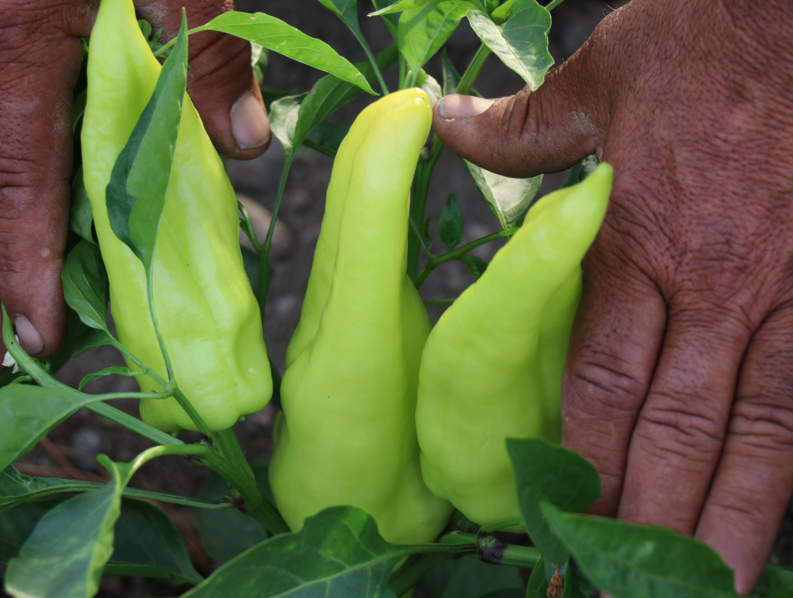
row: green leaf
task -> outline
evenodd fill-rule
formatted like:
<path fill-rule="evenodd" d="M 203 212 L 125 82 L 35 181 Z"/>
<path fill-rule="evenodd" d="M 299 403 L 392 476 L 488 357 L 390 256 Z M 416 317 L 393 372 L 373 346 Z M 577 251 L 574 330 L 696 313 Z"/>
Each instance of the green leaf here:
<path fill-rule="evenodd" d="M 81 320 L 88 326 L 108 334 L 106 319 L 108 296 L 108 278 L 98 245 L 82 239 L 72 250 L 67 257 L 62 273 L 63 290 L 68 305 L 79 314 Z"/>
<path fill-rule="evenodd" d="M 92 209 L 83 181 L 83 170 L 81 165 L 75 176 L 71 189 L 70 229 L 78 235 L 87 241 L 93 243 L 92 224 L 93 220 Z"/>
<path fill-rule="evenodd" d="M 103 572 L 103 576 L 123 575 L 167 578 L 174 584 L 186 583 L 199 584 L 204 578 L 194 569 L 184 540 L 169 517 L 161 509 L 140 500 L 122 499 L 121 514 L 115 525 L 113 553 Z"/>
<path fill-rule="evenodd" d="M 109 366 L 99 371 L 90 374 L 84 377 L 79 384 L 78 390 L 82 390 L 84 386 L 85 386 L 91 382 L 109 375 L 135 376 L 142 375 L 142 371 L 133 372 L 128 367 L 122 366 Z"/>
<path fill-rule="evenodd" d="M 454 193 L 451 193 L 441 213 L 438 230 L 439 230 L 439 235 L 446 248 L 447 252 L 452 250 L 462 241 L 463 235 L 463 216 Z"/>
<path fill-rule="evenodd" d="M 516 224 L 530 206 L 541 186 L 543 175 L 526 179 L 518 179 L 498 175 L 464 160 L 469 172 L 478 188 L 490 206 L 504 230 L 511 228 Z"/>
<path fill-rule="evenodd" d="M 82 407 L 98 400 L 96 396 L 84 394 L 72 389 L 58 389 L 20 384 L 14 384 L 0 389 L 0 469 L 4 469 L 34 448 L 37 443 L 46 436 L 49 431 Z"/>
<path fill-rule="evenodd" d="M 76 357 L 94 348 L 112 343 L 112 339 L 108 331 L 96 329 L 89 329 L 89 332 L 75 345 L 73 356 Z"/>
<path fill-rule="evenodd" d="M 82 598 L 96 594 L 103 569 L 113 551 L 113 527 L 120 514 L 121 492 L 134 471 L 129 464 L 116 464 L 100 455 L 101 462 L 113 477 L 113 482 L 100 489 L 76 495 L 58 505 L 43 516 L 20 550 L 19 556 L 10 561 L 5 578 L 5 591 L 15 598 L 26 598 L 32 596 L 57 596 L 61 598 Z"/>
<path fill-rule="evenodd" d="M 519 595 L 523 595 L 523 581 L 517 568 L 496 566 L 478 560 L 467 558 L 454 560 L 446 561 L 435 567 L 421 580 L 421 585 L 425 598 L 478 598 L 486 594 L 502 590 L 512 590 L 519 589 Z"/>
<path fill-rule="evenodd" d="M 21 474 L 12 466 L 7 466 L 0 474 L 0 513 L 30 500 L 53 494 L 95 489 L 96 483 L 73 480 L 67 480 L 52 478 L 34 478 Z"/>
<path fill-rule="evenodd" d="M 600 494 L 600 481 L 598 473 L 592 465 L 577 453 L 539 439 L 507 439 L 507 449 L 513 464 L 520 508 L 526 522 L 526 530 L 534 543 L 549 563 L 565 563 L 570 556 L 564 545 L 549 528 L 542 515 L 540 503 L 544 500 L 568 512 L 582 512 L 596 501 Z"/>
<path fill-rule="evenodd" d="M 304 93 L 297 95 L 284 97 L 272 103 L 269 118 L 271 131 L 282 144 L 287 158 L 293 156 L 300 144 L 296 138 L 296 128 L 298 120 L 298 116 L 301 104 L 308 94 Z"/>
<path fill-rule="evenodd" d="M 215 598 L 219 596 L 233 596 L 237 598 L 300 597 L 319 596 L 330 598 L 370 597 L 375 598 L 397 598 L 386 585 L 393 568 L 397 562 L 411 552 L 411 547 L 390 545 L 380 537 L 375 520 L 361 509 L 354 507 L 332 507 L 306 519 L 301 532 L 275 536 L 248 550 L 219 569 L 201 585 L 185 594 L 184 598 Z"/>
<path fill-rule="evenodd" d="M 481 258 L 467 254 L 464 254 L 456 259 L 465 265 L 471 275 L 478 279 L 484 273 L 487 267 L 487 262 Z"/>
<path fill-rule="evenodd" d="M 403 12 L 400 16 L 397 33 L 397 40 L 400 51 L 410 70 L 414 73 L 418 73 L 420 68 L 440 49 L 459 24 L 469 6 L 465 0 L 442 0 Z"/>
<path fill-rule="evenodd" d="M 362 74 L 350 63 L 324 42 L 309 36 L 280 20 L 263 13 L 252 14 L 230 11 L 220 15 L 199 29 L 204 30 L 212 30 L 236 36 L 258 44 L 270 50 L 307 65 L 329 73 L 360 88 L 373 95 L 377 95 Z"/>
<path fill-rule="evenodd" d="M 755 595 L 761 598 L 782 596 L 786 592 L 789 596 L 793 596 L 793 569 L 789 566 L 781 566 L 770 563 L 767 564 L 755 589 Z"/>
<path fill-rule="evenodd" d="M 267 534 L 259 523 L 236 509 L 202 510 L 195 513 L 195 526 L 203 547 L 209 556 L 216 561 L 223 563 L 228 561 L 268 538 Z M 212 501 L 221 499 L 228 494 L 228 483 L 220 476 L 213 472 L 197 497 Z M 267 476 L 267 463 L 252 463 L 251 467 L 254 473 L 257 484 L 266 496 L 270 494 Z"/>
<path fill-rule="evenodd" d="M 502 25 L 498 25 L 484 12 L 477 10 L 468 10 L 467 16 L 472 29 L 494 54 L 498 56 L 505 65 L 520 75 L 533 92 L 540 87 L 548 70 L 553 64 L 553 59 L 548 50 L 548 34 L 551 24 L 550 13 L 534 0 L 521 0 L 520 7 L 514 5 L 510 18 Z"/>
<path fill-rule="evenodd" d="M 300 104 L 294 135 L 292 142 L 296 147 L 302 144 L 312 131 L 316 127 L 332 114 L 362 93 L 359 88 L 331 75 L 327 75 L 318 81 Z M 398 60 L 398 52 L 396 46 L 392 46 L 376 54 L 376 61 L 380 70 L 384 72 Z M 374 84 L 376 80 L 376 74 L 370 62 L 366 61 L 354 64 L 370 83 Z"/>
<path fill-rule="evenodd" d="M 733 588 L 733 573 L 713 549 L 693 538 L 677 534 L 665 528 L 637 525 L 610 519 L 568 514 L 543 501 L 541 507 L 544 517 L 551 529 L 564 543 L 587 578 L 598 587 L 617 598 L 631 598 L 635 596 L 650 596 L 655 598 L 737 598 Z"/>
<path fill-rule="evenodd" d="M 362 36 L 358 19 L 357 4 L 357 0 L 318 0 L 321 4 L 333 12 L 352 30 Z"/>
<path fill-rule="evenodd" d="M 381 17 L 388 28 L 394 40 L 397 40 L 397 32 L 399 16 L 395 14 L 382 14 Z M 377 10 L 385 8 L 390 5 L 390 0 L 372 0 L 372 3 Z M 372 14 L 367 15 L 372 17 Z"/>
<path fill-rule="evenodd" d="M 411 9 L 418 8 L 433 4 L 436 4 L 442 0 L 399 0 L 383 7 L 378 7 L 378 9 L 367 16 L 380 16 L 393 14 L 403 12 Z M 485 8 L 481 0 L 468 0 L 467 3 L 474 8 L 484 10 Z"/>
<path fill-rule="evenodd" d="M 343 140 L 349 131 L 350 126 L 345 124 L 328 122 L 326 121 L 315 127 L 305 140 L 303 145 L 331 157 L 335 156 Z"/>
<path fill-rule="evenodd" d="M 547 564 L 543 556 L 532 569 L 525 594 L 526 598 L 546 598 L 547 594 L 547 589 L 549 585 L 549 578 L 547 574 Z M 553 571 L 552 566 L 550 571 Z"/>
<path fill-rule="evenodd" d="M 100 574 L 103 576 L 132 575 L 142 577 L 165 578 L 176 584 L 187 583 L 198 584 L 204 579 L 193 568 L 186 544 L 170 519 L 163 511 L 152 505 L 138 500 L 122 499 L 121 512 L 115 526 L 112 555 Z M 21 548 L 31 535 L 39 521 L 54 508 L 66 502 L 65 497 L 41 501 L 30 502 L 0 514 L 0 563 L 7 564 L 10 560 L 18 557 Z M 91 484 L 106 490 L 107 484 Z"/>
<path fill-rule="evenodd" d="M 143 263 L 147 276 L 150 271 L 158 231 L 165 202 L 181 118 L 187 75 L 187 47 L 186 18 L 183 12 L 183 22 L 174 48 L 163 66 L 153 94 L 135 126 L 130 137 L 115 163 L 106 192 L 108 214 L 111 226 L 116 236 L 130 248 Z"/>
<path fill-rule="evenodd" d="M 0 512 L 0 563 L 7 564 L 12 559 L 17 557 L 22 546 L 31 534 L 39 520 L 56 505 L 62 503 L 63 499 L 52 499 L 32 502 L 18 506 L 12 510 Z"/>

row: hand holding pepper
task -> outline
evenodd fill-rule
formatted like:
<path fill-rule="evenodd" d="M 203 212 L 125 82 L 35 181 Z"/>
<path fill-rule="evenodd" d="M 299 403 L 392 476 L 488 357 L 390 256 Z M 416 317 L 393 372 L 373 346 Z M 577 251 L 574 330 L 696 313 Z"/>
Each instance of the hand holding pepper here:
<path fill-rule="evenodd" d="M 526 90 L 494 102 L 450 95 L 436 109 L 434 128 L 447 145 L 470 160 L 504 175 L 523 176 L 559 171 L 594 152 L 615 167 L 614 191 L 604 225 L 584 262 L 584 291 L 573 334 L 563 385 L 563 443 L 593 461 L 601 475 L 604 493 L 591 512 L 667 527 L 696 536 L 716 548 L 736 572 L 736 591 L 750 593 L 766 561 L 793 488 L 793 131 L 793 2 L 634 0 L 605 19 L 582 49 L 532 95 Z"/>
<path fill-rule="evenodd" d="M 22 346 L 32 355 L 50 356 L 60 346 L 65 329 L 65 307 L 60 279 L 69 213 L 69 180 L 72 164 L 71 106 L 72 90 L 80 69 L 81 52 L 80 37 L 88 37 L 99 2 L 95 0 L 0 0 L 0 141 L 0 300 L 14 317 Z M 270 132 L 262 102 L 250 65 L 250 44 L 240 39 L 213 33 L 203 33 L 190 40 L 190 71 L 188 89 L 220 154 L 239 159 L 255 158 L 267 148 Z M 163 28 L 163 40 L 176 35 L 181 23 L 182 6 L 186 4 L 190 28 L 204 23 L 230 7 L 231 3 L 214 0 L 142 0 L 136 3 L 141 15 L 152 23 L 154 29 Z M 0 355 L 5 351 L 0 340 Z"/>

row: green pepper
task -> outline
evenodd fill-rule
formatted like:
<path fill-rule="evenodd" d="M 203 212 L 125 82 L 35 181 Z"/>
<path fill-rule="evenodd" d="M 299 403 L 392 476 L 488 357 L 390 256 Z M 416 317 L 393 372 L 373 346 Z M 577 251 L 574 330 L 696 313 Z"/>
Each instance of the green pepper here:
<path fill-rule="evenodd" d="M 154 255 L 154 300 L 158 322 L 179 387 L 213 432 L 231 427 L 240 416 L 260 410 L 272 395 L 272 379 L 262 335 L 260 311 L 244 270 L 238 238 L 239 222 L 236 197 L 219 158 L 189 98 L 186 94 L 167 196 Z M 155 88 L 161 68 L 136 22 L 132 0 L 102 0 L 90 41 L 87 102 L 82 133 L 82 153 L 85 185 L 91 202 L 96 232 L 110 283 L 111 308 L 119 340 L 139 359 L 166 380 L 167 374 L 148 308 L 146 275 L 142 264 L 127 246 L 117 239 L 109 223 L 105 195 L 112 169 Z M 164 401 L 142 401 L 141 419 L 165 431 L 197 428 L 173 397 Z M 137 378 L 143 391 L 161 390 L 150 376 L 142 375 Z"/>
<path fill-rule="evenodd" d="M 612 178 L 612 167 L 602 163 L 583 183 L 549 194 L 530 210 L 523 225 L 506 246 L 498 252 L 480 279 L 465 291 L 441 317 L 426 343 L 421 362 L 416 419 L 424 480 L 437 496 L 447 499 L 469 519 L 480 524 L 520 516 L 512 467 L 504 439 L 536 437 L 558 442 L 560 434 L 560 386 L 570 333 L 581 290 L 581 261 L 597 233 L 607 208 Z"/>
<path fill-rule="evenodd" d="M 290 344 L 281 391 L 283 411 L 277 424 L 276 445 L 269 472 L 275 502 L 292 530 L 300 529 L 305 518 L 329 506 L 350 504 L 366 509 L 376 520 L 383 538 L 394 543 L 430 542 L 444 529 L 452 507 L 429 492 L 421 477 L 414 416 L 420 354 L 430 328 L 428 316 L 415 287 L 405 273 L 410 189 L 419 154 L 430 129 L 431 111 L 426 93 L 414 88 L 387 95 L 364 110 L 355 121 L 337 154 L 327 195 L 327 203 L 299 325 Z"/>

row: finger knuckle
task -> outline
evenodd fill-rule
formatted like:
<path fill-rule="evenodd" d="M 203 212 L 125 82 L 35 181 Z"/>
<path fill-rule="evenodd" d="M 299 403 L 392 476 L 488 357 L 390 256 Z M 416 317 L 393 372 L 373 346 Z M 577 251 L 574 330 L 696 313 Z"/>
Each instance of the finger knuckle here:
<path fill-rule="evenodd" d="M 591 351 L 588 355 L 578 360 L 574 368 L 566 375 L 564 381 L 565 399 L 563 406 L 566 415 L 577 414 L 586 417 L 594 416 L 601 417 L 634 417 L 638 403 L 644 395 L 644 385 L 635 377 L 628 373 L 625 365 L 620 358 L 610 353 L 599 351 Z"/>
<path fill-rule="evenodd" d="M 194 68 L 191 74 L 191 88 L 196 88 L 219 90 L 230 84 L 241 80 L 240 74 L 250 70 L 250 45 L 242 40 L 225 34 L 214 33 L 208 34 L 205 42 L 192 53 L 190 61 Z M 252 80 L 248 77 L 244 79 L 244 84 L 250 86 Z"/>
<path fill-rule="evenodd" d="M 661 395 L 657 392 L 655 397 L 650 397 L 640 416 L 640 422 L 635 431 L 635 438 L 644 444 L 644 448 L 662 458 L 672 455 L 694 463 L 703 462 L 712 462 L 720 454 L 723 442 L 724 427 L 716 407 L 709 406 L 709 402 L 701 397 L 681 393 Z"/>
<path fill-rule="evenodd" d="M 790 452 L 793 448 L 793 402 L 790 398 L 790 386 L 789 381 L 783 385 L 788 388 L 786 394 L 775 392 L 773 388 L 765 388 L 763 394 L 742 397 L 734 404 L 730 425 L 730 435 L 740 439 L 742 445 L 751 451 L 758 450 L 764 452 Z"/>

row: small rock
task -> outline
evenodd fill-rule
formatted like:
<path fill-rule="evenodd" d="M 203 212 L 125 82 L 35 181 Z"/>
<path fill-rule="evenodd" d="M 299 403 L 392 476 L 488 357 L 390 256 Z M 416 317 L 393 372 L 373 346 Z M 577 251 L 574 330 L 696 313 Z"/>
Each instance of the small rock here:
<path fill-rule="evenodd" d="M 271 258 L 275 260 L 286 258 L 293 254 L 299 244 L 296 234 L 280 219 L 276 222 L 270 254 Z M 271 212 L 249 197 L 237 193 L 237 200 L 246 208 L 260 243 L 265 241 L 272 217 Z M 240 234 L 240 244 L 249 249 L 253 250 L 253 245 L 245 233 L 241 229 Z"/>

